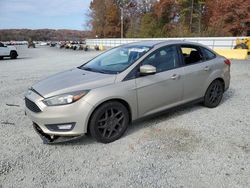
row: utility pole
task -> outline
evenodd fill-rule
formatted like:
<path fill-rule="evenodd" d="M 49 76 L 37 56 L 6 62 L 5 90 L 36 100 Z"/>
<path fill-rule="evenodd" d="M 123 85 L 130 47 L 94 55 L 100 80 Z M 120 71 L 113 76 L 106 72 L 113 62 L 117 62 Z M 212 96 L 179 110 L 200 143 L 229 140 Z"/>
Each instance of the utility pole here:
<path fill-rule="evenodd" d="M 202 12 L 202 4 L 199 4 L 199 35 L 201 38 L 201 26 Z"/>
<path fill-rule="evenodd" d="M 124 31 L 124 27 L 123 29 L 124 25 L 124 22 L 123 24 L 124 20 L 124 11 L 123 6 L 120 7 L 121 11 L 121 38 L 123 38 L 124 34 L 123 35 Z"/>
<path fill-rule="evenodd" d="M 132 2 L 128 1 L 129 2 L 125 1 L 124 3 L 124 0 L 121 0 L 119 4 L 119 6 L 121 13 L 121 22 L 120 20 L 121 24 L 121 38 L 125 37 L 124 36 L 124 6 L 126 11 L 126 7 L 127 8 L 132 5 Z"/>
<path fill-rule="evenodd" d="M 194 8 L 193 7 L 193 11 L 198 13 L 199 15 L 198 29 L 199 35 L 201 35 L 202 25 L 202 16 L 204 12 L 204 6 L 205 6 L 203 2 L 200 2 L 199 4 L 199 8 L 198 9 Z"/>
<path fill-rule="evenodd" d="M 190 20 L 190 32 L 192 32 L 192 28 L 193 16 L 194 2 L 194 0 L 192 0 L 191 3 L 191 7 Z"/>

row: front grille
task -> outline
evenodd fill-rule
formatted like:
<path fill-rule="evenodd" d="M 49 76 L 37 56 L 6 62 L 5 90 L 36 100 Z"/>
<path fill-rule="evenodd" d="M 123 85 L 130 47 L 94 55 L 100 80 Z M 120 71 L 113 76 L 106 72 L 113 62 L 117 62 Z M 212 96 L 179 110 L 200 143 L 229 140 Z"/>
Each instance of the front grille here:
<path fill-rule="evenodd" d="M 37 112 L 35 113 L 41 112 L 41 109 L 33 102 L 27 98 L 25 98 L 25 104 L 27 108 L 33 112 Z"/>

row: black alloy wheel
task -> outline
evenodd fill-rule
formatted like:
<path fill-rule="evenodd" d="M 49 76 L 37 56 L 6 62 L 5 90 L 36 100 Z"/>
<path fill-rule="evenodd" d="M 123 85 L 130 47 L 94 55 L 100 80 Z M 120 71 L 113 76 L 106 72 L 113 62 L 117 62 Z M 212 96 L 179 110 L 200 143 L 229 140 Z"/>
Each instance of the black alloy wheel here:
<path fill-rule="evenodd" d="M 220 80 L 216 80 L 212 82 L 208 88 L 205 95 L 204 100 L 204 105 L 207 107 L 212 108 L 217 107 L 220 103 L 222 99 L 224 91 L 224 87 L 222 82 Z"/>
<path fill-rule="evenodd" d="M 94 112 L 90 121 L 90 125 L 89 129 L 92 136 L 99 142 L 105 143 L 109 143 L 114 141 L 118 139 L 123 135 L 126 130 L 128 126 L 129 120 L 129 116 L 127 108 L 122 104 L 118 102 L 114 101 L 113 101 L 102 104 L 95 112 Z"/>

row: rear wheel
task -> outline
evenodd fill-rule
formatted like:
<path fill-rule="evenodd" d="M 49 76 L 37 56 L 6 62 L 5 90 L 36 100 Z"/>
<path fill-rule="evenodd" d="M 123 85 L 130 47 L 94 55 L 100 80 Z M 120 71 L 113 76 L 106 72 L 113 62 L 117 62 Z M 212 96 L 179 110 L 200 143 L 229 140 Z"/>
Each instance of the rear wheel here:
<path fill-rule="evenodd" d="M 234 49 L 248 49 L 248 46 L 246 44 L 242 43 L 241 44 L 237 44 Z"/>
<path fill-rule="evenodd" d="M 89 128 L 92 137 L 93 137 L 99 142 L 105 143 L 109 143 L 114 141 L 118 139 L 123 135 L 126 130 L 128 126 L 129 120 L 129 116 L 128 111 L 125 106 L 118 102 L 114 101 L 110 102 L 105 103 L 99 107 L 98 108 L 93 114 L 90 121 Z"/>
<path fill-rule="evenodd" d="M 224 89 L 223 83 L 219 80 L 216 80 L 212 82 L 208 88 L 204 97 L 204 106 L 211 108 L 217 107 L 220 103 L 222 99 L 223 95 Z"/>
<path fill-rule="evenodd" d="M 10 58 L 12 59 L 16 59 L 17 57 L 17 52 L 15 51 L 11 51 L 10 54 Z"/>

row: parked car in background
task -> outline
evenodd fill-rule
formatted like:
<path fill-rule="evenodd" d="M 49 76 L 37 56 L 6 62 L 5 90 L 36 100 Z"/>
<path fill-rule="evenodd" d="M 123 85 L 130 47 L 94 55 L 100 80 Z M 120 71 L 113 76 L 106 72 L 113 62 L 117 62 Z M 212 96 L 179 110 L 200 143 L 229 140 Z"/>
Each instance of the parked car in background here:
<path fill-rule="evenodd" d="M 217 107 L 221 101 L 224 92 L 229 88 L 230 80 L 230 61 L 219 55 L 207 47 L 200 44 L 182 41 L 146 41 L 128 44 L 111 49 L 82 65 L 76 68 L 57 74 L 39 82 L 34 85 L 29 89 L 25 98 L 26 108 L 26 112 L 32 121 L 35 129 L 42 138 L 45 143 L 51 143 L 74 139 L 83 135 L 88 132 L 98 141 L 104 143 L 112 142 L 120 138 L 126 130 L 129 124 L 134 120 L 183 104 L 194 101 L 199 102 L 203 102 L 204 106 L 211 108 Z"/>
<path fill-rule="evenodd" d="M 47 46 L 47 42 L 40 42 L 39 45 L 42 46 Z"/>
<path fill-rule="evenodd" d="M 5 57 L 10 57 L 12 59 L 16 59 L 18 55 L 17 50 L 15 46 L 10 46 L 4 45 L 4 44 L 0 42 L 0 59 L 3 59 Z"/>

